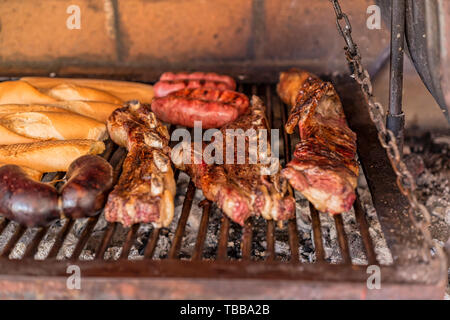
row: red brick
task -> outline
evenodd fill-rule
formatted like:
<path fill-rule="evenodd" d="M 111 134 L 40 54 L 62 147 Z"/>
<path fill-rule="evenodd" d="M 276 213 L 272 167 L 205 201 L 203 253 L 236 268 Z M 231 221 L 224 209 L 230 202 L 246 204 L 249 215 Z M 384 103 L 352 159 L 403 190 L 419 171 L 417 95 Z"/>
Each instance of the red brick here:
<path fill-rule="evenodd" d="M 121 38 L 127 62 L 153 62 L 162 61 L 167 63 L 178 62 L 184 62 L 199 59 L 213 60 L 218 58 L 225 59 L 241 59 L 247 56 L 249 39 L 251 38 L 251 16 L 252 0 L 174 0 L 158 1 L 120 0 L 119 7 Z"/>
<path fill-rule="evenodd" d="M 291 0 L 287 1 L 271 0 L 265 0 L 266 42 L 264 46 L 265 56 L 270 59 L 300 61 L 304 64 L 309 61 L 319 61 L 322 70 L 337 71 L 348 71 L 343 50 L 345 44 L 336 27 L 336 17 L 331 3 L 327 0 Z M 389 44 L 389 33 L 384 25 L 381 30 L 369 30 L 366 26 L 366 20 L 368 16 L 366 12 L 368 6 L 375 2 L 367 0 L 341 1 L 342 10 L 348 14 L 353 30 L 353 37 L 358 44 L 365 63 L 369 66 Z"/>
<path fill-rule="evenodd" d="M 53 62 L 58 59 L 65 59 L 74 58 L 74 62 L 110 61 L 116 58 L 116 49 L 114 37 L 114 33 L 107 29 L 107 23 L 114 20 L 107 20 L 103 1 L 75 0 L 48 0 L 44 1 L 28 0 L 18 0 L 14 1 L 0 1 L 0 21 L 1 25 L 0 36 L 0 57 L 5 62 Z M 69 15 L 66 11 L 71 4 L 75 4 L 80 7 L 81 15 L 81 29 L 69 30 L 66 26 L 66 21 Z"/>

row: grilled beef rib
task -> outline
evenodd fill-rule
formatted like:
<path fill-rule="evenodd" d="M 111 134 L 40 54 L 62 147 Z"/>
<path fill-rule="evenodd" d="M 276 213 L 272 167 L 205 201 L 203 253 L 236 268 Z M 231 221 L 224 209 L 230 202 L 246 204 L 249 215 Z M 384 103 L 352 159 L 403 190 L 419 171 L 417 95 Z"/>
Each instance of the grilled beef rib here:
<path fill-rule="evenodd" d="M 315 76 L 305 71 L 293 69 L 289 71 L 281 73 L 277 90 L 279 95 L 284 102 L 292 107 L 285 128 L 287 133 L 291 134 L 298 123 L 301 141 L 296 146 L 293 159 L 282 172 L 282 176 L 288 179 L 291 185 L 305 196 L 318 210 L 335 214 L 344 212 L 350 209 L 356 197 L 354 191 L 357 185 L 358 167 L 356 159 L 356 135 L 347 125 L 341 102 L 332 84 L 328 82 L 324 82 Z"/>
<path fill-rule="evenodd" d="M 122 173 L 118 182 L 114 189 L 110 194 L 105 209 L 105 218 L 111 222 L 120 222 L 126 226 L 141 222 L 148 223 L 152 222 L 156 227 L 168 226 L 173 219 L 174 211 L 174 197 L 176 187 L 170 161 L 169 134 L 166 127 L 160 122 L 150 110 L 150 106 L 133 101 L 128 103 L 125 107 L 117 109 L 112 113 L 107 122 L 108 131 L 112 140 L 119 145 L 126 148 L 128 152 L 122 168 Z"/>
<path fill-rule="evenodd" d="M 268 130 L 269 126 L 265 114 L 265 108 L 262 102 L 258 97 L 254 96 L 248 113 L 240 117 L 235 121 L 219 129 L 223 137 L 223 153 L 226 149 L 228 136 L 227 130 L 243 129 L 231 138 L 237 141 L 241 138 L 245 139 L 244 164 L 238 164 L 237 143 L 234 144 L 233 163 L 227 164 L 225 154 L 223 156 L 225 164 L 210 163 L 200 156 L 201 163 L 196 164 L 194 159 L 196 151 L 194 142 L 188 146 L 190 163 L 185 163 L 186 156 L 181 148 L 173 148 L 172 159 L 178 168 L 188 173 L 196 186 L 202 190 L 206 198 L 215 202 L 230 219 L 242 225 L 250 215 L 262 215 L 265 219 L 286 220 L 293 217 L 295 209 L 295 199 L 288 193 L 286 180 L 281 179 L 278 168 L 270 175 L 266 175 L 274 168 L 270 168 L 270 163 L 266 164 L 259 162 L 252 164 L 249 160 L 250 154 L 249 147 L 250 143 L 249 136 L 245 136 L 245 130 L 254 129 L 257 134 L 262 129 Z M 203 142 L 201 149 L 203 155 L 206 146 Z M 270 143 L 267 143 L 267 149 L 270 149 Z"/>

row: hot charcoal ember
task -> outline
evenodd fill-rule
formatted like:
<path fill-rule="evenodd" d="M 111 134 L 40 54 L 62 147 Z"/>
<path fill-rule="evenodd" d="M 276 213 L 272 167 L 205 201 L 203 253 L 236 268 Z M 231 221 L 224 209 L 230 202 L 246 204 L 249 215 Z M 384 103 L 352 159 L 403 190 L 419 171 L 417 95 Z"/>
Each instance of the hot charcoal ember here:
<path fill-rule="evenodd" d="M 293 197 L 287 194 L 287 182 L 280 177 L 277 167 L 271 176 L 266 174 L 271 171 L 269 158 L 268 164 L 262 164 L 261 161 L 251 165 L 249 148 L 250 140 L 248 136 L 244 136 L 246 130 L 255 128 L 255 135 L 262 131 L 259 129 L 269 129 L 267 120 L 265 116 L 265 108 L 260 99 L 254 95 L 250 112 L 242 116 L 236 121 L 221 128 L 221 132 L 223 136 L 223 158 L 225 164 L 207 164 L 203 157 L 200 164 L 195 164 L 195 145 L 189 146 L 192 150 L 190 164 L 186 164 L 183 160 L 185 156 L 181 148 L 174 152 L 172 159 L 178 168 L 187 172 L 191 177 L 196 186 L 202 190 L 206 198 L 216 203 L 229 218 L 242 225 L 247 218 L 252 215 L 262 215 L 265 219 L 286 220 L 292 217 L 295 209 L 295 201 Z M 236 133 L 236 141 L 245 140 L 245 153 L 239 165 L 238 158 L 238 147 L 236 142 L 234 145 L 234 158 L 231 165 L 226 160 L 226 153 L 227 139 L 235 137 L 228 137 L 226 130 L 242 129 L 241 133 Z M 207 146 L 203 144 L 203 151 Z M 267 147 L 270 149 L 270 142 Z"/>
<path fill-rule="evenodd" d="M 154 85 L 155 97 L 163 97 L 173 92 L 188 88 L 208 88 L 222 90 L 236 90 L 236 82 L 230 77 L 213 73 L 204 73 L 200 72 L 190 73 L 175 73 L 167 72 L 162 74 L 159 81 Z"/>
<path fill-rule="evenodd" d="M 282 176 L 287 178 L 292 186 L 303 194 L 318 210 L 335 214 L 344 212 L 350 209 L 355 199 L 355 189 L 357 184 L 358 168 L 356 160 L 356 135 L 347 125 L 341 102 L 331 83 L 324 82 L 315 76 L 303 71 L 293 69 L 281 74 L 277 90 L 282 100 L 292 107 L 285 128 L 287 133 L 292 134 L 298 124 L 301 142 L 296 145 L 293 159 L 282 172 Z"/>
<path fill-rule="evenodd" d="M 141 222 L 151 222 L 158 226 L 167 226 L 172 221 L 174 212 L 173 201 L 176 187 L 169 157 L 170 149 L 168 145 L 170 137 L 166 127 L 159 122 L 148 106 L 137 102 L 130 102 L 128 105 L 113 112 L 107 122 L 109 134 L 114 142 L 128 150 L 128 154 L 123 164 L 121 176 L 116 186 L 109 196 L 105 211 L 105 218 L 111 222 L 120 222 L 126 226 Z"/>
<path fill-rule="evenodd" d="M 240 115 L 247 111 L 249 104 L 248 98 L 243 94 L 229 90 L 223 90 L 203 88 L 185 89 L 174 92 L 167 96 L 154 99 L 151 106 L 152 110 L 160 120 L 176 125 L 183 125 L 189 127 L 193 127 L 195 121 L 202 121 L 202 128 L 218 128 L 233 121 Z"/>

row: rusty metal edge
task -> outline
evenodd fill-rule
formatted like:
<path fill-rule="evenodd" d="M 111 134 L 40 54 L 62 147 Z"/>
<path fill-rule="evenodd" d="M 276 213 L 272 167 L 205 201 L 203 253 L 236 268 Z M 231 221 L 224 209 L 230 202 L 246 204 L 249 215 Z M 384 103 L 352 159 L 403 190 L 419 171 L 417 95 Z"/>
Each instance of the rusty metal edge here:
<path fill-rule="evenodd" d="M 431 285 L 411 285 L 383 283 L 380 289 L 369 290 L 365 282 L 356 283 L 352 282 L 295 281 L 277 280 L 270 280 L 264 281 L 249 279 L 214 279 L 158 278 L 137 279 L 123 278 L 82 278 L 80 290 L 70 290 L 67 286 L 67 277 L 44 277 L 37 279 L 33 277 L 23 277 L 12 279 L 1 276 L 0 281 L 0 299 L 200 299 L 204 300 L 219 299 L 443 299 L 444 288 Z"/>
<path fill-rule="evenodd" d="M 67 276 L 67 268 L 73 264 L 79 267 L 83 277 L 96 278 L 108 277 L 113 278 L 173 278 L 214 279 L 236 279 L 313 281 L 334 282 L 366 282 L 371 273 L 368 273 L 366 265 L 353 265 L 321 263 L 307 264 L 299 263 L 291 264 L 263 261 L 244 261 L 240 260 L 224 261 L 201 260 L 197 261 L 181 260 L 146 260 L 130 261 L 126 260 L 110 261 L 76 261 L 51 259 L 43 260 L 18 260 L 0 259 L 0 277 L 6 277 L 10 279 L 32 276 L 38 280 L 43 277 L 56 277 Z M 444 279 L 435 282 L 433 278 L 425 279 L 420 278 L 412 279 L 407 275 L 408 268 L 393 266 L 379 266 L 382 282 L 389 283 L 441 285 Z M 423 271 L 424 265 L 414 266 L 417 272 Z M 436 271 L 438 266 L 434 264 L 425 266 L 427 272 L 431 266 Z"/>

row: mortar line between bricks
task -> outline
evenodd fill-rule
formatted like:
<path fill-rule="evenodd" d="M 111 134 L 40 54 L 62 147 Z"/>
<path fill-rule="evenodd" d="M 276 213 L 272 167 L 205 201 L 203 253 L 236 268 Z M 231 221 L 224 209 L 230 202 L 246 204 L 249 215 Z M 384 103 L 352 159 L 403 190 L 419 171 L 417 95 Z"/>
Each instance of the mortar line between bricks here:
<path fill-rule="evenodd" d="M 253 0 L 252 7 L 252 32 L 251 47 L 250 52 L 253 57 L 258 60 L 264 57 L 265 52 L 264 48 L 265 40 L 266 29 L 265 16 L 265 0 Z"/>
<path fill-rule="evenodd" d="M 118 0 L 105 0 L 110 2 L 113 8 L 114 20 L 115 44 L 115 45 L 117 60 L 119 63 L 122 62 L 125 56 L 124 48 L 122 40 L 122 35 L 120 27 L 120 15 L 119 11 Z"/>

